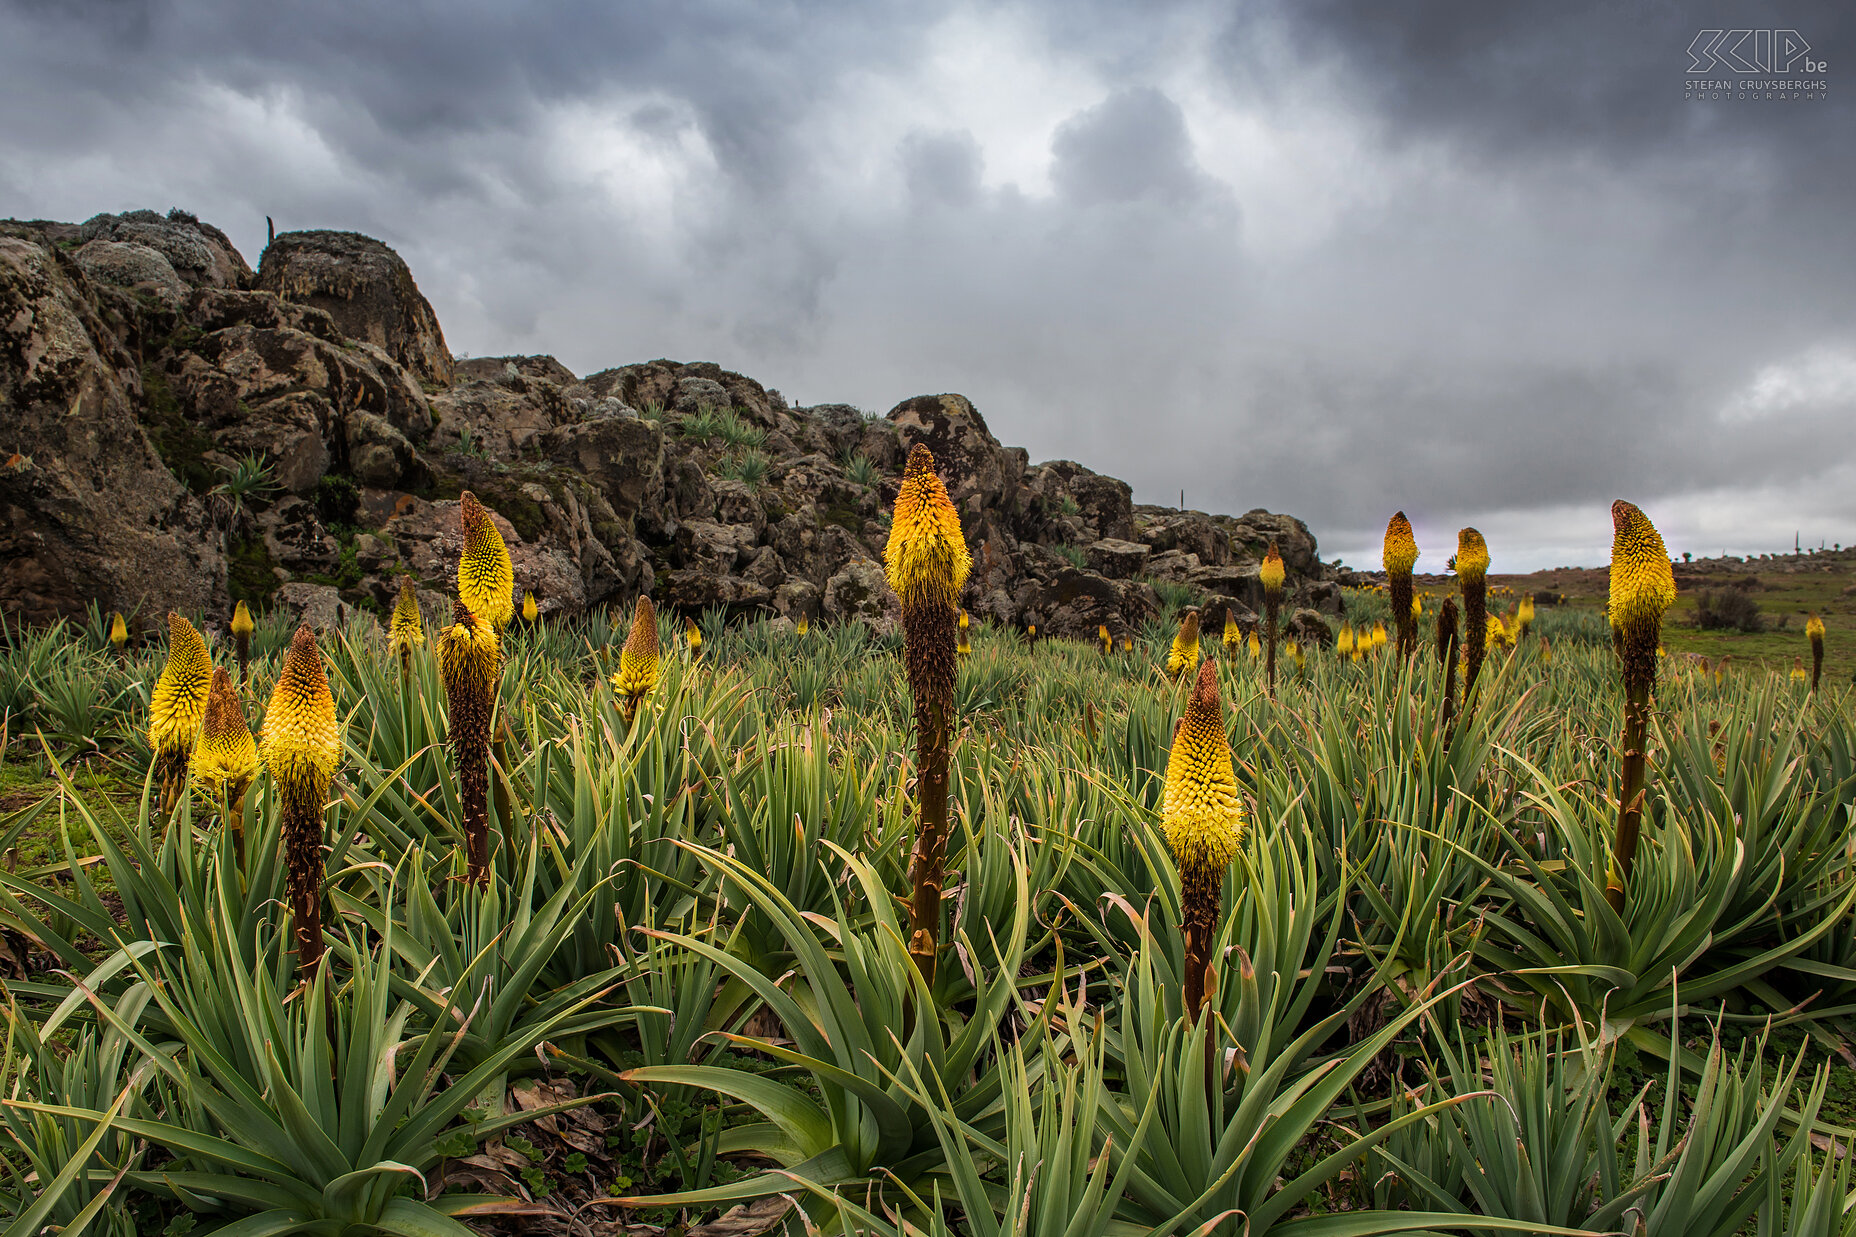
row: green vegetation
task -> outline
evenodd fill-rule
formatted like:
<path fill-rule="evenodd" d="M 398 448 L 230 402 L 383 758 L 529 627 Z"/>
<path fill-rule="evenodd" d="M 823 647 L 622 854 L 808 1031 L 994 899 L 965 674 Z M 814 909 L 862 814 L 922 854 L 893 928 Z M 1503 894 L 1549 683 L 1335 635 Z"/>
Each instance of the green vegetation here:
<path fill-rule="evenodd" d="M 1839 1233 L 1848 1172 L 1825 1149 L 1856 1134 L 1856 1087 L 1838 1055 L 1856 1027 L 1856 871 L 1846 842 L 1856 785 L 1853 695 L 1837 684 L 1812 700 L 1781 676 L 1666 659 L 1656 693 L 1643 838 L 1622 914 L 1604 898 L 1622 701 L 1608 630 L 1592 605 L 1545 606 L 1517 649 L 1494 649 L 1446 744 L 1429 625 L 1416 660 L 1309 653 L 1265 698 L 1260 660 L 1239 651 L 1217 667 L 1249 830 L 1224 879 L 1207 1020 L 1183 1019 L 1181 889 L 1159 820 L 1162 780 L 1186 691 L 1158 671 L 1174 630 L 1157 618 L 1126 654 L 978 626 L 957 678 L 944 960 L 925 983 L 903 940 L 914 824 L 911 713 L 897 637 L 857 625 L 791 630 L 703 615 L 701 656 L 688 654 L 680 616 L 660 616 L 661 678 L 628 728 L 608 684 L 624 629 L 604 614 L 505 632 L 487 887 L 466 883 L 444 704 L 430 645 L 413 653 L 407 684 L 370 618 L 319 640 L 345 743 L 324 836 L 326 962 L 311 989 L 296 986 L 274 784 L 263 772 L 238 810 L 193 794 L 168 822 L 152 809 L 142 728 L 162 649 L 109 647 L 107 615 L 6 636 L 1 652 L 0 926 L 28 962 L 7 982 L 9 1104 L 0 1113 L 0 1218 L 79 1231 L 447 1233 L 577 1214 L 679 1230 L 751 1200 L 792 1195 L 818 1232 L 1060 1235 L 1456 1232 Z M 259 725 L 289 631 L 261 615 L 241 704 Z M 1384 598 L 1356 592 L 1349 616 L 1382 613 Z"/>

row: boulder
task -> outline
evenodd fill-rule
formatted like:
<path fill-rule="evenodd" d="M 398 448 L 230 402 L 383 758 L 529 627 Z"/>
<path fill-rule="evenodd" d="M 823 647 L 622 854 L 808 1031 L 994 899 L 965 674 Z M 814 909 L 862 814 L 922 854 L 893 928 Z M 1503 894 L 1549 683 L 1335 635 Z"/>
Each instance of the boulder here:
<path fill-rule="evenodd" d="M 1134 625 L 1123 612 L 1124 593 L 1118 584 L 1102 576 L 1074 569 L 1063 571 L 1040 596 L 1035 608 L 1040 634 L 1055 637 L 1092 640 L 1097 638 L 1099 625 L 1108 625 L 1112 636 L 1118 637 L 1131 630 Z"/>
<path fill-rule="evenodd" d="M 1089 545 L 1085 551 L 1090 568 L 1102 575 L 1117 579 L 1126 579 L 1142 574 L 1151 551 L 1150 547 L 1142 543 L 1113 538 L 1104 538 Z"/>
<path fill-rule="evenodd" d="M 222 231 L 177 208 L 164 216 L 150 210 L 136 210 L 121 215 L 99 214 L 86 221 L 77 231 L 77 238 L 87 245 L 100 241 L 146 247 L 162 255 L 171 270 L 188 286 L 230 289 L 250 287 L 253 277 L 249 266 Z"/>
<path fill-rule="evenodd" d="M 956 506 L 963 506 L 970 499 L 978 499 L 978 509 L 997 508 L 1008 495 L 1017 491 L 1023 470 L 1015 468 L 977 410 L 963 395 L 951 394 L 917 396 L 892 407 L 886 418 L 897 429 L 900 452 L 903 459 L 916 443 L 926 443 L 934 455 L 936 466 Z"/>
<path fill-rule="evenodd" d="M 1284 638 L 1295 640 L 1302 645 L 1319 649 L 1332 648 L 1336 639 L 1335 632 L 1318 612 L 1308 609 L 1297 609 L 1284 626 Z"/>
<path fill-rule="evenodd" d="M 1258 507 L 1239 517 L 1217 516 L 1212 519 L 1224 532 L 1231 546 L 1240 553 L 1261 562 L 1271 543 L 1275 543 L 1289 577 L 1324 578 L 1327 571 L 1318 560 L 1316 540 L 1302 521 L 1292 516 L 1273 513 Z"/>
<path fill-rule="evenodd" d="M 540 433 L 538 447 L 550 461 L 586 476 L 604 496 L 619 519 L 631 524 L 642 511 L 662 504 L 664 484 L 664 435 L 661 426 L 633 415 L 601 415 L 582 422 L 555 427 Z"/>
<path fill-rule="evenodd" d="M 710 609 L 722 609 L 731 617 L 738 617 L 764 609 L 772 601 L 772 591 L 762 584 L 729 574 L 716 574 L 707 569 L 698 567 L 677 570 L 670 573 L 666 580 L 665 597 L 672 606 L 685 613 L 698 613 Z"/>
<path fill-rule="evenodd" d="M 73 253 L 73 260 L 86 276 L 99 283 L 122 287 L 151 295 L 177 311 L 187 298 L 189 287 L 176 272 L 166 256 L 156 249 L 143 244 L 98 239 L 87 243 Z"/>
<path fill-rule="evenodd" d="M 1230 540 L 1209 515 L 1196 511 L 1185 511 L 1142 504 L 1133 509 L 1134 539 L 1148 544 L 1157 554 L 1173 551 L 1194 555 L 1204 565 L 1224 565 L 1231 561 Z"/>
<path fill-rule="evenodd" d="M 1241 599 L 1250 609 L 1261 609 L 1263 605 L 1263 589 L 1258 573 L 1258 563 L 1247 562 L 1241 565 L 1202 566 L 1188 573 L 1187 582 L 1208 593 L 1224 595 Z"/>
<path fill-rule="evenodd" d="M 1179 583 L 1190 582 L 1192 575 L 1200 570 L 1201 562 L 1197 554 L 1175 549 L 1170 549 L 1162 552 L 1149 554 L 1144 565 L 1144 574 L 1153 579 Z"/>
<path fill-rule="evenodd" d="M 1128 541 L 1133 538 L 1133 513 L 1130 485 L 1118 479 L 1100 475 L 1072 461 L 1056 460 L 1039 466 L 1061 480 L 1066 491 L 1097 538 Z"/>
<path fill-rule="evenodd" d="M 869 622 L 882 626 L 891 621 L 899 621 L 899 606 L 880 565 L 870 559 L 851 559 L 828 580 L 823 592 L 822 617 L 841 622 Z"/>
<path fill-rule="evenodd" d="M 1344 608 L 1344 595 L 1340 586 L 1332 581 L 1310 581 L 1302 584 L 1293 591 L 1299 605 L 1310 610 L 1339 617 Z"/>
<path fill-rule="evenodd" d="M 319 632 L 339 631 L 353 609 L 344 602 L 339 589 L 333 586 L 301 582 L 291 582 L 281 586 L 272 597 L 273 606 L 288 615 L 293 624 L 305 624 Z"/>
<path fill-rule="evenodd" d="M 419 379 L 442 386 L 452 382 L 453 360 L 434 311 L 420 292 L 407 265 L 394 250 L 382 242 L 357 233 L 334 231 L 302 231 L 278 234 L 262 255 L 255 286 L 286 300 L 326 310 L 346 336 L 373 344 Z"/>

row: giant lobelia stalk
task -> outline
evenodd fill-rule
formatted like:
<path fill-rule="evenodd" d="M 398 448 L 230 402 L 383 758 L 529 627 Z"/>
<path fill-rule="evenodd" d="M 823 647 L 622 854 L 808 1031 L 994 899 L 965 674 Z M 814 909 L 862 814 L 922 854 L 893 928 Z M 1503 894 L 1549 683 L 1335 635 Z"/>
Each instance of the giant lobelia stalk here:
<path fill-rule="evenodd" d="M 917 827 L 910 871 L 912 890 L 908 950 L 924 980 L 932 984 L 937 960 L 948 826 L 949 754 L 956 676 L 957 598 L 971 565 L 957 513 L 935 469 L 933 455 L 924 443 L 911 449 L 897 496 L 885 557 L 886 576 L 901 604 L 905 668 L 912 696 L 917 749 Z"/>
<path fill-rule="evenodd" d="M 1613 910 L 1621 913 L 1640 838 L 1650 697 L 1656 677 L 1661 618 L 1675 599 L 1673 569 L 1662 538 L 1644 513 L 1632 504 L 1619 499 L 1612 504 L 1614 542 L 1610 576 L 1609 613 L 1620 655 L 1626 697 L 1623 730 L 1617 824 L 1613 852 L 1613 867 L 1607 879 L 1606 897 Z"/>

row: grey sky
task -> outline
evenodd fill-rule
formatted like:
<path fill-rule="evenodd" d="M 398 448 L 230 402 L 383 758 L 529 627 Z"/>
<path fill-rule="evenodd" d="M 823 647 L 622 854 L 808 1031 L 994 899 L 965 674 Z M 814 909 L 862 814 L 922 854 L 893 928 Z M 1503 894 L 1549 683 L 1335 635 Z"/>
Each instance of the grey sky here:
<path fill-rule="evenodd" d="M 1002 440 L 1130 479 L 1139 499 L 1237 511 L 1264 505 L 1308 519 L 1329 554 L 1372 565 L 1387 514 L 1411 513 L 1428 567 L 1440 568 L 1464 522 L 1488 533 L 1497 570 L 1606 559 L 1611 498 L 1630 497 L 1653 515 L 1675 551 L 1777 550 L 1793 537 L 1856 542 L 1856 78 L 1850 6 L 1623 3 L 891 4 L 263 4 L 226 0 L 0 0 L 0 214 L 78 219 L 103 210 L 180 205 L 223 227 L 255 262 L 268 212 L 281 228 L 346 227 L 385 238 L 405 255 L 459 353 L 551 351 L 577 372 L 663 355 L 722 362 L 806 402 L 847 401 L 879 411 L 912 394 L 955 389 L 973 398 Z M 1828 100 L 1684 101 L 1689 45 L 1703 27 L 1795 29 L 1827 65 Z"/>

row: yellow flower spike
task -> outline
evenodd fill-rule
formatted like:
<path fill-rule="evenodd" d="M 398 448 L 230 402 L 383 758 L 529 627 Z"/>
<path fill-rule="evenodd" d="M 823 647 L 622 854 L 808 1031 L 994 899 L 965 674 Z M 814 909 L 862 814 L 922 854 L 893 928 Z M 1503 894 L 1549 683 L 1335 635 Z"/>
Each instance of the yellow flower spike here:
<path fill-rule="evenodd" d="M 1388 523 L 1383 542 L 1383 565 L 1389 579 L 1402 575 L 1409 577 L 1420 555 L 1411 524 L 1403 511 L 1397 511 Z"/>
<path fill-rule="evenodd" d="M 1507 643 L 1507 637 L 1504 625 L 1499 617 L 1494 615 L 1487 615 L 1486 622 L 1487 643 L 1489 647 L 1500 647 Z"/>
<path fill-rule="evenodd" d="M 1403 511 L 1398 511 L 1388 522 L 1384 538 L 1382 555 L 1392 611 L 1398 634 L 1398 652 L 1403 657 L 1415 652 L 1417 636 L 1416 618 L 1421 611 L 1418 600 L 1413 594 L 1412 570 L 1419 556 L 1419 552 L 1410 522 Z"/>
<path fill-rule="evenodd" d="M 1262 646 L 1257 631 L 1253 628 L 1247 634 L 1245 642 L 1247 653 L 1253 657 L 1261 656 Z"/>
<path fill-rule="evenodd" d="M 1672 566 L 1661 536 L 1640 509 L 1621 499 L 1613 504 L 1614 542 L 1610 579 L 1609 608 L 1612 625 L 1628 637 L 1633 632 L 1659 634 L 1661 619 L 1676 597 Z"/>
<path fill-rule="evenodd" d="M 1166 670 L 1169 677 L 1177 678 L 1187 672 L 1195 672 L 1200 663 L 1199 636 L 1200 612 L 1196 607 L 1188 607 L 1170 648 L 1166 663 Z"/>
<path fill-rule="evenodd" d="M 807 616 L 802 615 L 797 621 L 795 625 L 795 631 L 798 636 L 803 637 L 807 635 L 809 630 L 809 620 Z"/>
<path fill-rule="evenodd" d="M 956 653 L 958 657 L 963 659 L 971 655 L 971 647 L 968 629 L 964 625 L 958 628 L 958 635 L 956 647 Z"/>
<path fill-rule="evenodd" d="M 539 616 L 539 609 L 532 591 L 525 590 L 523 595 L 522 610 L 522 616 L 525 623 L 530 624 L 535 623 Z"/>
<path fill-rule="evenodd" d="M 1354 651 L 1356 644 L 1355 636 L 1352 626 L 1347 623 L 1342 623 L 1337 637 L 1336 648 L 1338 653 L 1351 655 Z"/>
<path fill-rule="evenodd" d="M 466 841 L 467 880 L 480 886 L 488 883 L 488 836 L 487 805 L 489 736 L 502 669 L 502 652 L 496 629 L 459 601 L 454 603 L 453 622 L 440 633 L 437 655 L 448 708 L 448 738 L 458 773 L 463 830 Z"/>
<path fill-rule="evenodd" d="M 1810 679 L 1810 690 L 1814 695 L 1817 691 L 1820 683 L 1824 652 L 1825 625 L 1819 616 L 1813 612 L 1808 618 L 1805 628 L 1805 632 L 1810 645 L 1813 661 Z"/>
<path fill-rule="evenodd" d="M 1284 593 L 1285 569 L 1277 545 L 1272 540 L 1259 569 L 1259 579 L 1263 587 L 1264 595 L 1265 624 L 1267 629 L 1266 676 L 1267 693 L 1272 700 L 1275 694 L 1275 674 L 1279 611 Z M 1252 655 L 1257 653 L 1257 635 L 1254 629 L 1250 632 L 1249 645 Z"/>
<path fill-rule="evenodd" d="M 916 443 L 908 458 L 896 501 L 885 553 L 885 571 L 890 584 L 905 609 L 924 603 L 953 607 L 970 571 L 971 561 L 956 512 L 944 484 L 935 472 L 933 454 L 925 444 Z"/>
<path fill-rule="evenodd" d="M 629 724 L 636 712 L 639 701 L 656 687 L 659 673 L 659 645 L 654 605 L 648 595 L 641 595 L 636 604 L 632 626 L 620 655 L 618 671 L 611 678 L 612 687 L 625 703 L 625 714 Z"/>
<path fill-rule="evenodd" d="M 1371 648 L 1375 653 L 1387 643 L 1387 634 L 1383 620 L 1375 620 L 1371 635 Z"/>
<path fill-rule="evenodd" d="M 1226 618 L 1221 637 L 1223 646 L 1229 650 L 1234 650 L 1244 642 L 1244 631 L 1236 621 L 1234 611 L 1227 607 L 1226 612 Z"/>
<path fill-rule="evenodd" d="M 1245 822 L 1219 695 L 1215 665 L 1203 663 L 1171 747 L 1163 790 L 1162 825 L 1181 878 L 1186 961 L 1183 999 L 1187 1017 L 1195 1021 L 1206 1000 L 1206 975 L 1211 964 L 1224 876 L 1242 841 Z"/>
<path fill-rule="evenodd" d="M 342 739 L 334 704 L 315 639 L 308 626 L 299 626 L 287 651 L 260 730 L 258 745 L 260 758 L 276 784 L 281 804 L 280 823 L 300 979 L 308 983 L 323 952 L 321 921 L 321 889 L 323 878 L 324 808 L 342 751 Z"/>
<path fill-rule="evenodd" d="M 963 609 L 959 610 L 958 623 L 958 627 L 962 630 L 968 629 L 970 622 L 968 612 Z"/>
<path fill-rule="evenodd" d="M 911 888 L 907 950 L 924 981 L 932 985 L 938 962 L 948 827 L 949 752 L 959 651 L 967 638 L 956 603 L 971 566 L 958 515 L 935 468 L 933 453 L 919 442 L 910 451 L 896 499 L 885 554 L 885 574 L 900 603 L 904 642 L 904 665 L 913 707 L 917 773 L 917 827 L 908 871 Z M 1035 639 L 1035 624 L 1027 632 Z"/>
<path fill-rule="evenodd" d="M 1098 637 L 1103 655 L 1107 656 L 1113 651 L 1113 641 L 1107 626 L 1103 624 L 1098 627 Z"/>
<path fill-rule="evenodd" d="M 1516 641 L 1524 639 L 1536 616 L 1534 599 L 1531 594 L 1522 597 L 1517 606 L 1515 614 L 1517 628 L 1515 634 Z"/>
<path fill-rule="evenodd" d="M 235 610 L 230 623 L 230 630 L 233 637 L 237 662 L 242 683 L 247 676 L 249 659 L 249 642 L 255 626 L 245 601 L 241 600 L 236 603 Z"/>
<path fill-rule="evenodd" d="M 293 636 L 260 729 L 259 748 L 262 761 L 279 783 L 314 788 L 318 799 L 326 796 L 328 783 L 341 759 L 342 743 L 333 700 L 314 635 L 306 625 L 300 625 Z"/>
<path fill-rule="evenodd" d="M 1792 681 L 1801 683 L 1806 681 L 1808 677 L 1804 669 L 1801 656 L 1795 656 L 1790 676 Z"/>
<path fill-rule="evenodd" d="M 1410 610 L 1410 614 L 1414 620 L 1421 616 L 1423 612 L 1422 598 L 1414 596 L 1411 603 Z"/>
<path fill-rule="evenodd" d="M 406 659 L 414 648 L 424 647 L 426 641 L 422 613 L 411 578 L 403 576 L 391 616 L 388 635 L 389 650 Z"/>
<path fill-rule="evenodd" d="M 1122 648 L 1124 653 L 1131 653 L 1133 648 L 1131 636 L 1124 636 Z"/>
<path fill-rule="evenodd" d="M 1276 545 L 1272 541 L 1259 568 L 1259 579 L 1267 595 L 1274 594 L 1280 597 L 1283 590 L 1286 576 L 1285 565 Z"/>
<path fill-rule="evenodd" d="M 109 634 L 110 641 L 118 652 L 123 649 L 128 639 L 129 634 L 126 622 L 121 612 L 114 612 L 112 618 Z"/>
<path fill-rule="evenodd" d="M 1617 825 L 1612 852 L 1614 865 L 1607 877 L 1606 898 L 1614 910 L 1622 914 L 1640 836 L 1650 693 L 1657 673 L 1656 649 L 1661 645 L 1661 618 L 1675 599 L 1673 569 L 1662 538 L 1645 514 L 1631 503 L 1619 499 L 1612 504 L 1614 536 L 1608 609 L 1621 665 L 1626 696 Z"/>
<path fill-rule="evenodd" d="M 685 635 L 686 643 L 692 654 L 700 653 L 703 642 L 703 638 L 700 628 L 692 618 L 686 618 L 686 626 Z"/>
<path fill-rule="evenodd" d="M 499 629 L 507 625 L 514 616 L 514 571 L 508 548 L 488 512 L 469 490 L 460 495 L 459 512 L 464 540 L 457 571 L 458 597 L 473 614 Z"/>
<path fill-rule="evenodd" d="M 257 749 L 230 678 L 224 669 L 216 667 L 213 671 L 199 740 L 191 760 L 191 771 L 195 785 L 213 796 L 223 796 L 228 806 L 241 800 L 257 769 Z"/>
<path fill-rule="evenodd" d="M 203 638 L 188 620 L 173 611 L 168 614 L 169 639 L 166 663 L 152 693 L 147 734 L 162 790 L 161 809 L 169 812 L 177 802 L 185 784 L 189 762 L 201 726 L 210 689 L 212 666 Z"/>

